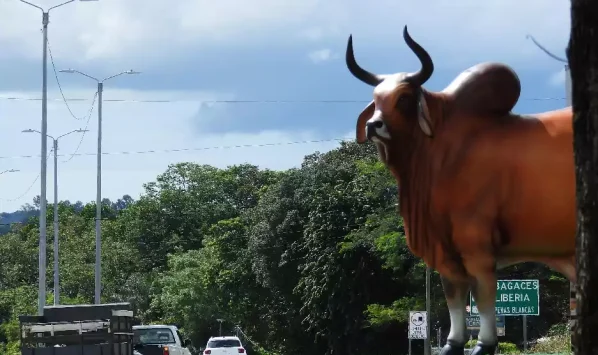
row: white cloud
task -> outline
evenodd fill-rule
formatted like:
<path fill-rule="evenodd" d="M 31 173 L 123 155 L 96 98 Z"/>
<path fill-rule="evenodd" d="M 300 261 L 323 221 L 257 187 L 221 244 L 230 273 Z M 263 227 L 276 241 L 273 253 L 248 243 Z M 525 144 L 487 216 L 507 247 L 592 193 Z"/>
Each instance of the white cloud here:
<path fill-rule="evenodd" d="M 441 61 L 455 61 L 472 53 L 491 58 L 499 55 L 516 60 L 545 57 L 525 36 L 530 33 L 548 47 L 557 51 L 565 46 L 569 31 L 569 2 L 537 0 L 492 0 L 488 1 L 466 0 L 455 2 L 432 0 L 405 3 L 392 0 L 378 0 L 371 2 L 352 0 L 254 0 L 221 0 L 217 1 L 199 0 L 156 1 L 136 0 L 100 0 L 96 2 L 77 2 L 51 11 L 50 37 L 56 55 L 74 61 L 101 59 L 143 58 L 147 60 L 161 60 L 190 51 L 199 51 L 207 45 L 229 46 L 234 47 L 251 45 L 256 42 L 287 44 L 291 39 L 334 42 L 343 48 L 348 34 L 354 33 L 357 47 L 364 43 L 388 44 L 389 48 L 403 46 L 401 36 L 402 26 L 408 25 L 412 35 L 433 53 L 451 53 Z M 1 56 L 16 55 L 39 58 L 41 17 L 37 10 L 16 0 L 0 0 L 0 44 L 3 48 Z M 44 8 L 56 4 L 55 0 L 37 0 Z"/>
<path fill-rule="evenodd" d="M 216 51 L 221 47 L 238 50 L 260 43 L 285 51 L 291 46 L 299 47 L 298 54 L 319 48 L 305 58 L 320 62 L 333 58 L 343 51 L 349 33 L 354 34 L 356 57 L 366 68 L 370 68 L 368 61 L 382 57 L 396 61 L 391 70 L 408 70 L 416 60 L 402 40 L 402 27 L 408 24 L 411 35 L 431 53 L 437 67 L 456 65 L 462 68 L 480 60 L 495 60 L 519 65 L 517 69 L 546 67 L 552 70 L 559 67 L 525 36 L 530 33 L 549 49 L 558 52 L 566 46 L 570 23 L 568 1 L 525 0 L 463 0 L 456 2 L 441 0 L 402 2 L 394 0 L 377 0 L 370 2 L 355 0 L 221 0 L 217 1 L 199 0 L 100 0 L 96 2 L 77 2 L 52 10 L 50 15 L 49 36 L 53 56 L 68 66 L 123 67 L 154 64 L 167 71 L 173 59 L 187 58 L 191 52 Z M 201 100 L 235 98 L 230 92 L 161 91 L 157 92 L 118 91 L 106 88 L 105 98 L 183 99 L 188 100 L 166 103 L 104 102 L 104 152 L 156 150 L 150 154 L 108 155 L 104 157 L 104 197 L 115 198 L 125 193 L 135 195 L 141 192 L 143 182 L 151 181 L 171 163 L 188 160 L 220 166 L 248 162 L 271 168 L 281 169 L 299 164 L 305 154 L 338 146 L 335 142 L 273 146 L 183 151 L 167 153 L 156 152 L 162 150 L 310 140 L 317 136 L 311 132 L 289 132 L 273 130 L 254 134 L 217 135 L 199 131 L 197 114 Z M 0 60 L 39 60 L 41 56 L 41 15 L 39 11 L 16 0 L 0 0 Z M 39 137 L 19 133 L 26 128 L 39 129 L 40 101 L 0 100 L 0 156 L 39 155 Z M 95 160 L 92 154 L 59 163 L 60 199 L 94 200 L 95 186 Z M 24 192 L 38 174 L 39 158 L 0 159 L 0 170 L 15 168 L 22 172 L 0 175 L 0 198 L 13 198 Z M 49 102 L 49 134 L 59 134 L 81 127 L 85 122 L 73 120 L 62 101 Z M 79 152 L 94 154 L 96 147 L 96 114 L 95 110 L 87 133 Z M 0 210 L 13 210 L 39 193 L 39 182 L 19 201 L 0 200 Z M 60 140 L 60 154 L 72 152 L 78 144 L 78 137 L 73 135 Z M 65 89 L 69 97 L 92 98 L 92 91 L 70 87 Z M 85 116 L 90 101 L 71 103 L 76 116 Z M 19 83 L 14 83 L 14 92 L 3 92 L 0 96 L 39 97 L 39 93 L 17 92 Z M 30 0 L 46 8 L 58 4 L 61 0 Z M 48 177 L 49 199 L 52 195 L 51 163 Z M 553 82 L 556 86 L 564 78 L 558 74 Z M 384 68 L 371 67 L 373 71 L 385 72 Z M 50 98 L 59 98 L 59 93 L 51 92 Z"/>
<path fill-rule="evenodd" d="M 309 131 L 289 132 L 274 129 L 253 134 L 205 134 L 197 130 L 197 112 L 201 100 L 228 99 L 234 96 L 224 93 L 185 92 L 139 92 L 115 90 L 105 91 L 103 111 L 103 152 L 113 154 L 103 155 L 103 197 L 114 199 L 128 193 L 135 197 L 141 193 L 143 183 L 152 181 L 172 163 L 189 161 L 221 167 L 248 162 L 264 168 L 283 169 L 299 165 L 305 155 L 317 151 L 327 151 L 339 145 L 336 141 L 288 144 L 314 140 L 315 134 Z M 20 172 L 0 175 L 0 211 L 13 211 L 39 194 L 40 184 L 39 179 L 31 189 L 16 201 L 8 201 L 23 194 L 39 174 L 40 164 L 40 138 L 38 134 L 19 133 L 26 128 L 40 129 L 40 101 L 14 101 L 0 99 L 0 167 L 0 171 L 19 168 Z M 80 141 L 80 136 L 75 133 L 59 140 L 59 154 L 64 156 L 58 158 L 59 199 L 91 201 L 95 199 L 96 173 L 97 112 L 94 111 L 88 127 L 89 131 L 78 150 L 85 155 L 77 156 L 65 163 Z M 48 109 L 48 133 L 55 136 L 86 126 L 84 122 L 73 119 L 68 112 L 58 93 L 50 91 Z M 141 99 L 177 97 L 190 100 L 165 103 L 121 102 L 109 102 L 112 98 Z M 89 108 L 90 101 L 78 102 L 71 102 L 71 107 L 76 116 L 83 116 Z M 53 162 L 51 158 L 48 162 L 48 200 L 53 199 Z M 92 98 L 94 92 L 82 90 L 75 92 L 68 90 L 69 97 Z M 39 97 L 38 93 L 5 93 L 1 97 Z M 27 159 L 19 156 L 35 156 Z"/>
<path fill-rule="evenodd" d="M 329 61 L 338 57 L 338 55 L 334 53 L 331 49 L 319 49 L 321 50 L 316 50 L 309 53 L 308 56 L 310 60 L 316 64 Z"/>

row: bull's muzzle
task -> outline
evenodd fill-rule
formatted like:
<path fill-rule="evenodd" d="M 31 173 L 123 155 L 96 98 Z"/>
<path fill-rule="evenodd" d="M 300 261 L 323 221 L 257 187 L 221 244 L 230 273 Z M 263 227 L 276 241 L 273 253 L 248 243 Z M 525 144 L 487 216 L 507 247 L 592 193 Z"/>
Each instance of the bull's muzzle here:
<path fill-rule="evenodd" d="M 390 138 L 383 121 L 379 119 L 370 119 L 366 124 L 366 136 L 368 140 L 373 140 L 371 139 L 375 137 L 382 138 L 386 138 L 386 139 Z"/>

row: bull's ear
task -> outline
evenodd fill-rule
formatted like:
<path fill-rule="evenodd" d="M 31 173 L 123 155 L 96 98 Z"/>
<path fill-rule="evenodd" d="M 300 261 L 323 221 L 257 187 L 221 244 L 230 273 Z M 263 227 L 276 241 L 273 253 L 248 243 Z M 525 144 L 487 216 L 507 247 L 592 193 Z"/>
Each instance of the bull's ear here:
<path fill-rule="evenodd" d="M 359 144 L 363 143 L 367 140 L 366 138 L 365 125 L 368 120 L 372 117 L 375 111 L 375 104 L 372 100 L 364 109 L 359 116 L 357 121 L 356 132 L 356 139 Z"/>
<path fill-rule="evenodd" d="M 419 94 L 418 105 L 418 122 L 421 129 L 426 136 L 433 137 L 433 128 L 426 99 L 422 89 Z"/>

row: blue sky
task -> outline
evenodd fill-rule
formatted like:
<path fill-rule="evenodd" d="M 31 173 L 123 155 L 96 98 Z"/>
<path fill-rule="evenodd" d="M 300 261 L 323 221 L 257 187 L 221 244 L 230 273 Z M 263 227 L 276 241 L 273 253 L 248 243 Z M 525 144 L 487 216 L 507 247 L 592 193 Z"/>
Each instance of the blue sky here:
<path fill-rule="evenodd" d="M 50 11 L 49 43 L 57 69 L 73 68 L 101 78 L 129 69 L 141 71 L 142 75 L 124 75 L 106 82 L 104 94 L 103 151 L 112 154 L 103 155 L 103 196 L 114 199 L 128 193 L 136 199 L 143 190 L 142 184 L 153 180 L 171 163 L 189 161 L 222 167 L 247 162 L 275 170 L 298 166 L 305 154 L 333 149 L 338 138 L 354 139 L 355 119 L 370 98 L 373 90 L 348 74 L 343 57 L 348 35 L 352 32 L 357 60 L 366 68 L 381 73 L 417 70 L 417 60 L 402 41 L 402 27 L 408 25 L 412 37 L 425 47 L 434 58 L 436 70 L 426 89 L 441 90 L 464 69 L 481 61 L 501 61 L 514 67 L 522 82 L 522 94 L 515 111 L 526 114 L 565 106 L 563 65 L 546 56 L 525 37 L 530 33 L 554 53 L 564 56 L 570 27 L 569 1 L 525 0 L 450 1 L 342 0 L 176 0 L 101 0 L 94 2 L 75 2 Z M 8 100 L 12 98 L 41 98 L 41 12 L 16 0 L 0 0 L 0 171 L 19 168 L 20 172 L 0 174 L 0 211 L 14 211 L 39 193 L 40 135 L 19 133 L 24 129 L 40 129 L 41 100 Z M 84 138 L 75 133 L 59 140 L 59 198 L 88 202 L 95 199 L 97 112 L 94 106 Z M 65 97 L 84 101 L 68 101 L 77 121 L 69 112 L 60 96 L 50 60 L 48 67 L 48 133 L 56 136 L 85 126 L 96 83 L 79 75 L 58 73 Z M 50 158 L 48 174 L 48 200 L 53 201 L 53 166 Z M 59 0 L 30 0 L 45 8 L 63 2 Z M 234 103 L 216 102 L 224 100 L 253 100 L 270 102 Z M 317 100 L 353 100 L 358 102 L 324 103 Z M 261 144 L 265 146 L 183 150 Z M 68 160 L 79 144 L 79 155 Z M 115 153 L 156 151 L 155 153 L 119 154 Z M 139 102 L 149 100 L 166 100 L 170 102 Z M 326 142 L 286 144 L 318 140 Z"/>

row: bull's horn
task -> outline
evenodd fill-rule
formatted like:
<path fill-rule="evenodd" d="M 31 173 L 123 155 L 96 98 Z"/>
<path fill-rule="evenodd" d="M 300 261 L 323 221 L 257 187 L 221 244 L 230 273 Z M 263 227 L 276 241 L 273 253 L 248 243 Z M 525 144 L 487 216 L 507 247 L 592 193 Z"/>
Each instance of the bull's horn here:
<path fill-rule="evenodd" d="M 434 70 L 434 65 L 432 60 L 430 56 L 427 51 L 414 40 L 413 40 L 409 34 L 406 25 L 404 28 L 403 35 L 405 42 L 418 58 L 420 61 L 422 66 L 420 70 L 417 72 L 409 75 L 409 81 L 416 85 L 420 86 L 424 84 L 431 76 Z"/>
<path fill-rule="evenodd" d="M 383 76 L 380 76 L 369 72 L 362 68 L 358 65 L 354 56 L 352 40 L 352 35 L 350 35 L 348 41 L 346 53 L 346 63 L 349 70 L 356 78 L 365 83 L 372 86 L 376 86 L 384 80 Z"/>

